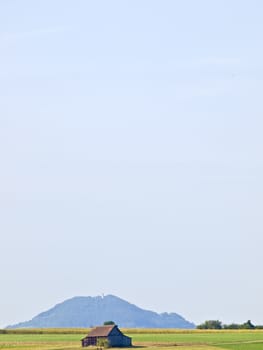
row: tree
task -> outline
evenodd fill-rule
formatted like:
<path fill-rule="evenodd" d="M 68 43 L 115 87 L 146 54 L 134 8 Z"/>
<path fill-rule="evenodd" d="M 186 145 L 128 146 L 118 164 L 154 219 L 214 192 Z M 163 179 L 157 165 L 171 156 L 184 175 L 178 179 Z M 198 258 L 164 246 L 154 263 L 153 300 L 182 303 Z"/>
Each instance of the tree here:
<path fill-rule="evenodd" d="M 104 325 L 115 325 L 115 322 L 113 321 L 106 321 L 105 320 Z"/>
<path fill-rule="evenodd" d="M 229 324 L 227 326 L 227 324 L 222 327 L 225 329 L 230 329 L 235 330 L 240 329 L 240 325 L 238 324 L 233 323 Z"/>
<path fill-rule="evenodd" d="M 110 343 L 108 339 L 106 338 L 98 338 L 97 341 L 97 348 L 101 349 L 104 348 L 108 348 L 110 347 Z"/>
<path fill-rule="evenodd" d="M 197 329 L 222 329 L 222 323 L 218 320 L 208 320 L 204 322 L 204 323 L 197 326 Z"/>
<path fill-rule="evenodd" d="M 240 328 L 243 329 L 255 329 L 255 327 L 251 322 L 249 319 L 248 321 L 243 324 L 242 324 Z"/>

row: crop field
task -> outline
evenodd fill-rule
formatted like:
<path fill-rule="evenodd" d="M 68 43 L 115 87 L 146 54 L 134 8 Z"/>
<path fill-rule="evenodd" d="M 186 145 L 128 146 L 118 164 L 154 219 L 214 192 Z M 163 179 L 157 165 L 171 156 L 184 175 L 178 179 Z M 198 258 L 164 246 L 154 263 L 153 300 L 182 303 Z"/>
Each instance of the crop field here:
<path fill-rule="evenodd" d="M 239 331 L 218 331 L 190 330 L 138 329 L 122 329 L 124 333 L 132 337 L 134 348 L 140 350 L 216 350 L 224 349 L 227 350 L 263 350 L 263 330 L 257 330 L 249 331 L 245 330 Z M 85 329 L 37 329 L 33 330 L 18 330 L 0 331 L 0 350 L 72 350 L 81 349 L 80 339 L 87 334 L 89 330 Z M 92 350 L 96 350 L 96 348 L 87 348 Z"/>

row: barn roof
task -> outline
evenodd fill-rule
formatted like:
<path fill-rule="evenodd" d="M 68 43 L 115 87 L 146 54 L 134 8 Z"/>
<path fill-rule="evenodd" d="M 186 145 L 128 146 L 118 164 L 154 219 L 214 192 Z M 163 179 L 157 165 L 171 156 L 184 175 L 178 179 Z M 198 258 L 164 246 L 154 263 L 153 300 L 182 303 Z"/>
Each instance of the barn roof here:
<path fill-rule="evenodd" d="M 93 329 L 92 329 L 88 335 L 88 337 L 92 337 L 101 336 L 101 337 L 105 336 L 105 337 L 109 335 L 113 328 L 117 326 L 115 325 L 110 325 L 108 326 L 99 326 Z"/>

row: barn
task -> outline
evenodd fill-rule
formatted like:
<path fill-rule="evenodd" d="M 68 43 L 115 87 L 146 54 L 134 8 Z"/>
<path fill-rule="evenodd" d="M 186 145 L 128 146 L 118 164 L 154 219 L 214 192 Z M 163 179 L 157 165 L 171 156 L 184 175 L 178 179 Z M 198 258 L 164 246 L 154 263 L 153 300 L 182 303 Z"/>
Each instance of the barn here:
<path fill-rule="evenodd" d="M 90 332 L 86 337 L 81 340 L 82 344 L 83 347 L 90 346 L 96 346 L 97 344 L 97 340 L 100 339 L 107 339 L 111 347 L 128 347 L 132 346 L 132 341 L 130 337 L 126 336 L 121 332 L 117 326 L 118 325 L 111 325 L 109 326 L 100 326 L 93 329 Z"/>

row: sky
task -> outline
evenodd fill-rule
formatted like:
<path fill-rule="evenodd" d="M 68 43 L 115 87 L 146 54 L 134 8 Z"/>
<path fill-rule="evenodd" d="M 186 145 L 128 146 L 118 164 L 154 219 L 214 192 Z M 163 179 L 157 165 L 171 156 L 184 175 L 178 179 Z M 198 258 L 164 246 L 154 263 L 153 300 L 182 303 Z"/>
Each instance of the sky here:
<path fill-rule="evenodd" d="M 209 319 L 218 319 L 225 323 L 250 321 L 263 325 L 263 301 L 262 256 L 263 236 L 262 210 L 263 206 L 262 113 L 263 70 L 262 21 L 263 4 L 261 0 L 161 0 L 73 0 L 23 0 L 0 0 L 0 264 L 1 268 L 0 307 L 0 327 L 26 320 L 70 297 L 113 294 L 141 307 L 159 312 L 176 312 L 197 324 Z"/>

